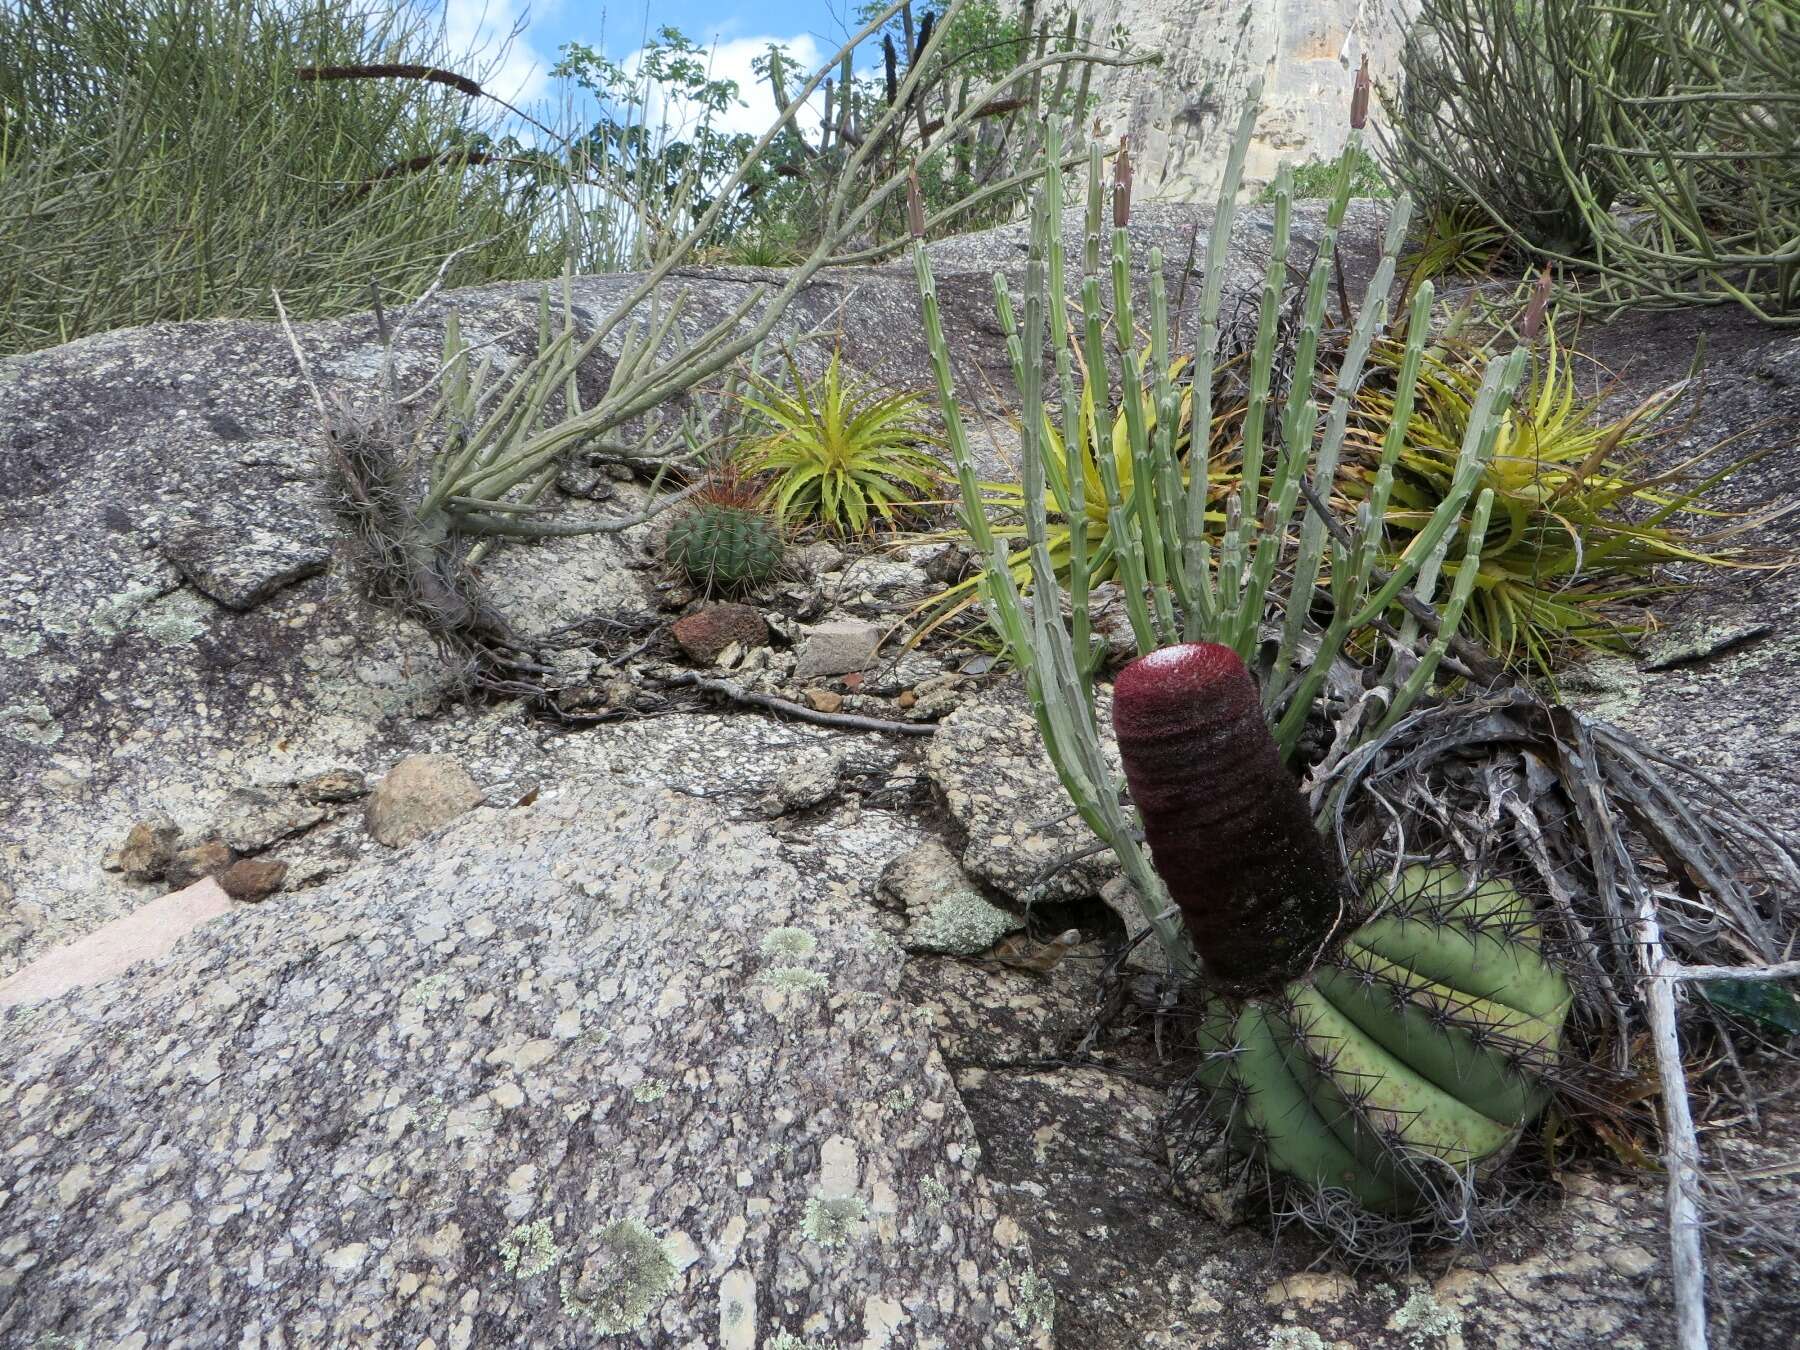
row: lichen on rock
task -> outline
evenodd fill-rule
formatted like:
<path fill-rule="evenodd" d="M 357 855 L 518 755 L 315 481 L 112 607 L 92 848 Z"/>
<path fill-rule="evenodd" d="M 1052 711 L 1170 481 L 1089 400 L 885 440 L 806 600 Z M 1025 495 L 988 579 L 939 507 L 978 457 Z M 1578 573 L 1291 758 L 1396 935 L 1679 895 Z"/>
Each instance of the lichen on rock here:
<path fill-rule="evenodd" d="M 765 934 L 760 944 L 760 950 L 765 957 L 778 958 L 786 965 L 810 959 L 817 952 L 818 944 L 817 939 L 808 929 L 792 926 L 782 926 L 771 930 Z"/>
<path fill-rule="evenodd" d="M 561 1259 L 563 1252 L 554 1239 L 551 1222 L 547 1217 L 517 1225 L 501 1243 L 499 1248 L 503 1269 L 523 1280 L 531 1279 L 553 1267 Z"/>
<path fill-rule="evenodd" d="M 578 1278 L 565 1277 L 561 1292 L 565 1311 L 588 1322 L 601 1335 L 624 1335 L 644 1327 L 653 1308 L 673 1288 L 677 1278 L 676 1266 L 662 1243 L 643 1221 L 626 1217 L 599 1232 L 597 1245 L 584 1261 Z"/>
<path fill-rule="evenodd" d="M 827 1250 L 845 1248 L 852 1242 L 868 1215 L 868 1205 L 860 1196 L 813 1196 L 806 1202 L 802 1230 L 810 1241 Z"/>
<path fill-rule="evenodd" d="M 907 946 L 917 950 L 954 955 L 972 955 L 986 950 L 1009 932 L 1022 927 L 1020 919 L 989 902 L 975 892 L 966 890 L 951 894 L 938 901 L 923 918 L 908 931 L 904 940 Z"/>

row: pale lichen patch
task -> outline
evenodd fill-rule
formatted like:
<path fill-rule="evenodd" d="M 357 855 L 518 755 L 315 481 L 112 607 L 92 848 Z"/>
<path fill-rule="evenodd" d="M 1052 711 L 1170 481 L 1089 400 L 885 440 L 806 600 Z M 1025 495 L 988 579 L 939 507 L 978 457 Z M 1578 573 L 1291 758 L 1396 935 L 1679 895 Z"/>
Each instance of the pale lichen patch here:
<path fill-rule="evenodd" d="M 987 950 L 1002 937 L 1020 926 L 1019 920 L 972 891 L 964 890 L 955 892 L 939 901 L 906 933 L 905 944 L 911 948 L 956 955 L 970 955 Z"/>
<path fill-rule="evenodd" d="M 8 705 L 0 708 L 0 730 L 13 739 L 29 744 L 50 747 L 62 739 L 63 731 L 48 706 L 42 703 Z"/>
<path fill-rule="evenodd" d="M 448 976 L 442 971 L 419 979 L 402 994 L 400 1001 L 402 1005 L 416 1005 L 435 1006 L 435 1002 L 441 995 L 448 983 Z"/>
<path fill-rule="evenodd" d="M 1318 1333 L 1308 1328 L 1285 1326 L 1273 1329 L 1266 1342 L 1266 1350 L 1326 1350 L 1326 1343 Z"/>
<path fill-rule="evenodd" d="M 828 978 L 821 972 L 800 966 L 780 966 L 769 969 L 762 977 L 762 982 L 776 991 L 790 993 L 823 992 L 828 986 Z"/>
<path fill-rule="evenodd" d="M 530 1279 L 544 1273 L 561 1260 L 563 1252 L 554 1239 L 551 1222 L 546 1217 L 517 1225 L 500 1244 L 499 1252 L 503 1269 L 521 1280 Z"/>
<path fill-rule="evenodd" d="M 856 1235 L 859 1228 L 867 1219 L 868 1206 L 860 1196 L 813 1196 L 807 1201 L 802 1222 L 802 1232 L 810 1241 L 827 1250 L 847 1247 Z"/>
<path fill-rule="evenodd" d="M 675 1265 L 663 1245 L 645 1224 L 632 1217 L 613 1223 L 600 1233 L 596 1247 L 583 1263 L 579 1277 L 564 1276 L 561 1288 L 562 1306 L 569 1315 L 581 1318 L 602 1335 L 623 1335 L 644 1327 L 651 1309 L 673 1288 L 677 1274 Z"/>
<path fill-rule="evenodd" d="M 1029 1330 L 1034 1327 L 1047 1333 L 1054 1329 L 1056 1295 L 1053 1286 L 1028 1266 L 1019 1279 L 1017 1297 L 1013 1313 L 1015 1322 L 1023 1329 Z"/>
<path fill-rule="evenodd" d="M 1424 1346 L 1437 1342 L 1445 1345 L 1460 1344 L 1462 1320 L 1456 1313 L 1440 1304 L 1429 1290 L 1418 1289 L 1397 1309 L 1388 1322 L 1389 1328 L 1404 1333 L 1410 1344 Z"/>
<path fill-rule="evenodd" d="M 759 947 L 765 957 L 789 963 L 802 962 L 811 959 L 818 949 L 817 938 L 808 930 L 800 927 L 784 926 L 770 930 L 764 936 Z"/>

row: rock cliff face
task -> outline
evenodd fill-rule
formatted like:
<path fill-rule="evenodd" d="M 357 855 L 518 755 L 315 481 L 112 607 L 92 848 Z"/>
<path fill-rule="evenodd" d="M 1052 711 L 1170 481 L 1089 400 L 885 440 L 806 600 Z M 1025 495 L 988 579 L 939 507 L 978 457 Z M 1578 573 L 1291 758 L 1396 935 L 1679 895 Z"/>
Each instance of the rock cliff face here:
<path fill-rule="evenodd" d="M 1417 8 L 1417 0 L 1386 4 L 1371 0 L 1078 0 L 1077 11 L 1093 20 L 1098 39 L 1120 30 L 1134 51 L 1161 53 L 1160 64 L 1098 71 L 1099 119 L 1109 135 L 1129 135 L 1144 196 L 1208 201 L 1216 191 L 1236 114 L 1252 78 L 1264 74 L 1263 110 L 1246 164 L 1246 179 L 1253 187 L 1271 180 L 1282 159 L 1298 163 L 1333 157 L 1344 147 L 1351 77 L 1365 54 L 1378 83 L 1392 73 L 1405 24 Z"/>

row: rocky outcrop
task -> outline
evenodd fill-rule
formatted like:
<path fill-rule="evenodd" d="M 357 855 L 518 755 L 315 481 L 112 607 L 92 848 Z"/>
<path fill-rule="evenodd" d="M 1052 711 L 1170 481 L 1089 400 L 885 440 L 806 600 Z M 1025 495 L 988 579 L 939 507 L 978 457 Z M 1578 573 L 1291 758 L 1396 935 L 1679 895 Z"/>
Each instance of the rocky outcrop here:
<path fill-rule="evenodd" d="M 617 662 L 665 623 L 650 532 L 496 551 L 481 579 L 523 628 L 539 633 L 602 615 L 604 638 L 558 655 L 559 678 L 596 690 L 616 719 L 570 735 L 506 703 L 468 704 L 418 629 L 357 605 L 340 570 L 315 571 L 334 534 L 316 498 L 314 413 L 274 329 L 234 322 L 133 329 L 0 365 L 0 973 L 129 914 L 151 961 L 84 965 L 80 979 L 30 988 L 0 1020 L 0 1341 L 197 1344 L 538 1344 L 745 1345 L 1359 1346 L 1634 1347 L 1669 1339 L 1658 1182 L 1575 1157 L 1469 1267 L 1435 1254 L 1404 1280 L 1342 1273 L 1301 1234 L 1276 1243 L 1223 1199 L 1173 1190 L 1162 1123 L 1179 1029 L 1138 974 L 1107 982 L 1124 933 L 1093 897 L 1113 869 L 1081 858 L 1029 895 L 1043 866 L 1093 842 L 1071 822 L 1017 683 L 979 663 L 891 653 L 815 691 L 848 712 L 949 716 L 928 746 L 675 701 Z M 1571 695 L 1710 770 L 1779 829 L 1800 832 L 1788 769 L 1800 748 L 1791 708 L 1800 586 L 1792 572 L 1696 576 L 1656 647 L 1570 678 Z M 1582 334 L 1620 376 L 1620 400 L 1684 374 L 1703 331 L 1713 359 L 1687 450 L 1737 432 L 1774 454 L 1732 480 L 1743 505 L 1791 488 L 1797 339 L 1707 313 L 1645 316 Z M 927 382 L 909 268 L 825 275 L 799 300 L 792 333 L 841 326 L 846 360 L 894 384 Z M 1019 271 L 1024 231 L 1013 226 L 931 246 L 968 406 L 1003 416 L 1008 361 L 991 310 L 991 271 Z M 806 625 L 888 618 L 924 584 L 917 560 L 846 560 L 822 549 L 823 592 L 806 591 L 729 673 L 796 661 Z M 491 802 L 392 853 L 364 829 L 367 790 L 412 754 L 454 754 Z M 1738 1242 L 1714 1270 L 1716 1331 L 1745 1348 L 1789 1344 L 1797 1326 L 1778 1249 Z M 1744 1198 L 1793 1213 L 1791 1110 L 1782 1101 L 1706 1139 L 1708 1167 L 1745 1177 Z M 515 352 L 536 318 L 529 287 L 494 286 L 442 296 L 401 351 L 408 379 L 428 374 L 445 312 Z M 326 383 L 352 390 L 378 368 L 372 323 L 301 324 L 301 339 Z M 139 907 L 213 864 L 283 888 L 255 904 Z M 1131 228 L 1162 248 L 1171 298 L 1202 210 L 1151 203 Z M 692 278 L 696 327 L 728 311 L 761 274 L 715 271 Z M 1267 216 L 1241 223 L 1229 289 L 1241 295 L 1260 270 Z M 1350 285 L 1365 271 L 1381 211 L 1359 203 L 1350 216 Z M 583 317 L 630 279 L 578 280 Z M 1791 516 L 1761 529 L 1759 543 L 1792 548 Z M 1094 1024 L 1103 994 L 1141 1015 Z M 1004 422 L 981 445 L 1005 469 Z"/>
<path fill-rule="evenodd" d="M 145 1345 L 308 1344 L 589 1345 L 610 1334 L 644 1345 L 1048 1345 L 1054 1305 L 1018 1219 L 995 1203 L 972 1129 L 926 1024 L 897 996 L 902 954 L 841 896 L 771 856 L 759 828 L 732 825 L 704 802 L 582 783 L 510 812 L 486 810 L 391 864 L 354 873 L 277 912 L 266 905 L 185 943 L 168 963 L 0 1018 L 0 1136 L 8 1139 L 0 1341 L 30 1345 L 49 1335 Z"/>
<path fill-rule="evenodd" d="M 1417 11 L 1417 0 L 1377 3 L 1370 0 L 1076 0 L 1076 12 L 1094 21 L 1096 35 L 1103 39 L 1116 32 L 1132 52 L 1161 54 L 1157 64 L 1096 71 L 1097 119 L 1108 137 L 1129 136 L 1141 191 L 1146 197 L 1210 201 L 1215 199 L 1231 140 L 1250 82 L 1260 74 L 1265 81 L 1257 130 L 1246 159 L 1245 182 L 1254 189 L 1272 180 L 1281 161 L 1299 164 L 1336 159 L 1346 142 L 1351 79 L 1366 55 L 1375 81 L 1387 84 L 1395 73 L 1404 28 Z"/>
<path fill-rule="evenodd" d="M 359 603 L 347 567 L 318 574 L 339 537 L 321 496 L 319 416 L 278 325 L 236 320 L 122 330 L 0 363 L 0 870 L 14 894 L 0 903 L 0 974 L 135 907 L 158 892 L 103 872 L 102 863 L 135 822 L 167 817 L 189 844 L 220 837 L 240 852 L 254 852 L 229 828 L 249 793 L 300 824 L 281 832 L 291 888 L 355 861 L 364 845 L 351 811 L 309 800 L 307 782 L 342 768 L 376 777 L 412 752 L 457 753 L 484 785 L 535 780 L 545 766 L 536 736 L 505 706 L 457 716 L 458 678 L 417 625 Z M 631 531 L 498 549 L 482 566 L 481 585 L 521 631 L 531 635 L 598 620 L 600 632 L 646 633 L 659 623 L 654 523 Z M 840 333 L 845 359 L 870 376 L 907 388 L 930 384 L 913 268 L 903 262 L 825 273 L 797 298 L 778 332 L 805 367 L 823 367 L 830 342 L 806 334 Z M 1009 363 L 991 302 L 996 267 L 1022 279 L 1024 227 L 1012 226 L 932 244 L 948 332 L 971 415 L 1005 415 L 990 391 L 1010 387 Z M 498 284 L 436 297 L 396 345 L 395 373 L 403 389 L 429 381 L 441 353 L 443 321 L 454 309 L 466 338 L 508 358 L 530 350 L 537 328 L 537 287 Z M 296 326 L 316 379 L 329 391 L 366 402 L 381 371 L 382 339 L 369 316 Z M 1207 212 L 1173 205 L 1144 210 L 1133 224 L 1142 285 L 1150 245 L 1162 246 L 1169 293 L 1197 304 L 1199 287 L 1180 285 L 1190 236 Z M 686 277 L 685 331 L 699 333 L 731 314 L 766 273 L 715 268 Z M 1227 293 L 1252 294 L 1267 256 L 1267 213 L 1247 212 L 1238 224 Z M 571 652 L 567 683 L 607 690 L 612 705 L 634 713 L 637 693 L 599 650 Z M 1351 286 L 1373 267 L 1383 215 L 1378 204 L 1355 205 L 1344 240 Z M 628 275 L 576 278 L 572 298 L 577 325 L 589 324 L 635 285 Z M 563 502 L 567 513 L 632 512 L 643 502 L 641 487 L 625 482 L 599 507 L 578 494 Z M 587 737 L 549 756 L 566 772 L 572 758 L 606 770 L 611 743 Z M 858 565 L 842 584 L 880 606 L 875 565 Z M 601 351 L 581 378 L 604 382 L 614 358 Z M 1078 252 L 1081 221 L 1071 212 L 1064 233 Z M 1298 235 L 1317 230 L 1317 215 L 1299 215 Z"/>

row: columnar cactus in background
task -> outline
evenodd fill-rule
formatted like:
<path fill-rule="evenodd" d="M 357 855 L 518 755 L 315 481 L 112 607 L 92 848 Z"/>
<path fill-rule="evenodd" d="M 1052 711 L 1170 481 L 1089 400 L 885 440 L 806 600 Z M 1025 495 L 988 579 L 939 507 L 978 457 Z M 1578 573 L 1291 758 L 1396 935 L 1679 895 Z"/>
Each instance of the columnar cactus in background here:
<path fill-rule="evenodd" d="M 1148 370 L 1132 304 L 1128 169 L 1116 173 L 1111 240 L 1111 311 L 1132 470 L 1130 485 L 1100 456 L 1110 537 L 1139 655 L 1114 685 L 1115 724 L 1142 836 L 1103 752 L 1093 686 L 1099 663 L 1088 614 L 1087 548 L 1075 537 L 1067 590 L 1059 584 L 1046 541 L 1051 508 L 1078 534 L 1087 516 L 1079 464 L 1048 465 L 1046 418 L 1060 418 L 1062 448 L 1079 447 L 1081 408 L 1108 406 L 1109 371 L 1101 281 L 1102 157 L 1091 153 L 1084 274 L 1073 319 L 1066 292 L 1058 147 L 1051 135 L 1043 195 L 1035 202 L 1021 325 L 1004 277 L 996 275 L 996 303 L 1019 385 L 1022 495 L 1033 604 L 1022 603 L 1005 534 L 990 529 L 961 418 L 926 249 L 915 246 L 924 318 L 968 531 L 985 559 L 983 602 L 1024 676 L 1048 753 L 1077 810 L 1116 855 L 1176 976 L 1205 978 L 1201 1079 L 1230 1143 L 1305 1186 L 1347 1194 L 1367 1209 L 1406 1215 L 1448 1191 L 1443 1165 L 1459 1173 L 1505 1150 L 1541 1102 L 1541 1076 L 1554 1063 L 1569 990 L 1539 950 L 1528 903 L 1502 882 L 1474 883 L 1450 867 L 1413 868 L 1358 897 L 1295 784 L 1297 748 L 1331 664 L 1405 591 L 1435 608 L 1435 634 L 1393 679 L 1387 717 L 1358 736 L 1385 729 L 1428 691 L 1469 598 L 1493 497 L 1477 485 L 1527 356 L 1521 347 L 1487 369 L 1448 494 L 1390 575 L 1375 571 L 1383 515 L 1430 326 L 1430 285 L 1420 286 L 1411 309 L 1382 463 L 1356 519 L 1344 527 L 1323 518 L 1350 409 L 1391 285 L 1410 206 L 1395 202 L 1380 264 L 1344 346 L 1326 412 L 1316 389 L 1326 295 L 1361 131 L 1353 129 L 1311 268 L 1280 407 L 1272 391 L 1288 260 L 1292 173 L 1275 182 L 1272 239 L 1249 375 L 1240 490 L 1227 501 L 1223 536 L 1208 538 L 1206 436 L 1195 435 L 1185 463 L 1173 436 L 1179 405 L 1160 252 L 1150 251 Z M 1192 368 L 1193 427 L 1209 427 L 1227 245 L 1258 90 L 1253 91 L 1229 160 L 1208 250 Z M 1465 547 L 1448 596 L 1433 595 L 1452 538 Z M 1055 371 L 1045 394 L 1046 319 Z M 1296 520 L 1309 479 L 1313 510 Z M 1084 400 L 1074 358 L 1096 396 Z"/>
<path fill-rule="evenodd" d="M 1316 828 L 1263 720 L 1253 679 L 1231 648 L 1203 642 L 1160 649 L 1129 664 L 1116 680 L 1113 715 L 1125 771 L 1155 864 L 1218 991 L 1209 1001 L 1200 1028 L 1206 1107 L 1237 1149 L 1310 1187 L 1342 1189 L 1371 1211 L 1406 1212 L 1448 1185 L 1439 1163 L 1455 1174 L 1507 1151 L 1543 1104 L 1571 998 L 1568 980 L 1544 955 L 1529 903 L 1504 881 L 1476 882 L 1454 867 L 1410 866 L 1355 896 Z"/>

